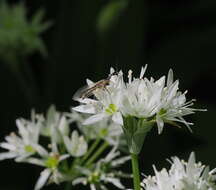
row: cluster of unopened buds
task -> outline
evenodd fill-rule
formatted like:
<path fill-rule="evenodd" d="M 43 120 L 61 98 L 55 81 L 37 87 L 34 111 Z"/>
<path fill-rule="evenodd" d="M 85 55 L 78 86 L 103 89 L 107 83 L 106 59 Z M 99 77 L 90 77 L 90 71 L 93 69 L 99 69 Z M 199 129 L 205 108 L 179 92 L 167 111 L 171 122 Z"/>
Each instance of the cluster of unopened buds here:
<path fill-rule="evenodd" d="M 188 162 L 181 161 L 176 157 L 172 158 L 171 163 L 172 165 L 170 170 L 164 169 L 158 172 L 154 165 L 155 176 L 146 177 L 141 183 L 138 162 L 138 157 L 143 145 L 146 135 L 156 125 L 160 135 L 165 124 L 173 125 L 178 127 L 182 124 L 186 125 L 190 130 L 193 123 L 187 122 L 183 117 L 187 115 L 192 114 L 196 111 L 206 111 L 203 109 L 196 109 L 192 107 L 194 100 L 186 101 L 186 95 L 187 91 L 183 92 L 179 91 L 179 81 L 173 79 L 173 71 L 169 70 L 167 78 L 164 76 L 157 80 L 153 78 L 148 79 L 144 76 L 147 66 L 141 68 L 140 76 L 136 78 L 132 76 L 132 70 L 128 72 L 127 80 L 125 81 L 122 71 L 116 72 L 112 67 L 107 78 L 94 83 L 87 78 L 87 88 L 77 91 L 73 98 L 79 105 L 72 108 L 70 113 L 59 113 L 53 105 L 48 110 L 46 116 L 38 114 L 32 111 L 31 120 L 17 119 L 16 123 L 18 130 L 18 134 L 13 133 L 5 138 L 5 142 L 0 143 L 0 147 L 7 150 L 7 152 L 0 153 L 0 160 L 9 159 L 13 159 L 17 162 L 24 162 L 37 165 L 44 168 L 34 188 L 35 190 L 39 190 L 45 185 L 51 183 L 61 183 L 66 182 L 66 189 L 79 184 L 88 185 L 93 190 L 100 189 L 107 190 L 106 184 L 109 183 L 120 189 L 126 189 L 120 180 L 125 177 L 134 179 L 134 190 L 146 189 L 147 190 L 212 190 L 216 189 L 214 182 L 215 179 L 214 170 L 211 171 L 200 164 L 195 163 L 194 153 L 192 153 Z M 132 159 L 133 175 L 122 172 L 119 167 L 130 159 Z M 122 152 L 121 149 L 127 149 L 128 153 Z M 77 128 L 72 127 L 75 123 Z"/>

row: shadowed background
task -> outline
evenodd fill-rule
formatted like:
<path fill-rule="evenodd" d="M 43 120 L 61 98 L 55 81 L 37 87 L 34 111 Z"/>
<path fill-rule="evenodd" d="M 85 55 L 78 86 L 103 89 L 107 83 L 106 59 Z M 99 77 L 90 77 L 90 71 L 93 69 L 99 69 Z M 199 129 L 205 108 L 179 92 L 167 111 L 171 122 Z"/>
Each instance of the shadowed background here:
<path fill-rule="evenodd" d="M 216 167 L 216 156 L 215 152 L 216 140 L 215 116 L 216 112 L 215 96 L 216 68 L 215 64 L 216 60 L 216 25 L 215 18 L 216 2 L 212 0 L 198 1 L 185 1 L 179 0 L 174 2 L 167 0 L 160 1 L 154 0 L 77 0 L 55 0 L 51 1 L 38 0 L 23 2 L 27 8 L 27 14 L 29 18 L 40 8 L 44 8 L 45 14 L 44 21 L 49 20 L 53 23 L 47 30 L 40 35 L 47 49 L 47 56 L 43 56 L 37 52 L 33 52 L 21 59 L 22 69 L 15 75 L 7 61 L 0 59 L 0 84 L 1 88 L 0 99 L 0 112 L 1 126 L 0 138 L 2 142 L 5 136 L 15 129 L 15 119 L 19 117 L 29 118 L 31 108 L 35 108 L 37 112 L 45 112 L 50 104 L 55 104 L 59 111 L 68 111 L 74 104 L 72 97 L 76 90 L 85 84 L 85 79 L 90 77 L 94 82 L 106 77 L 111 66 L 117 69 L 121 69 L 125 72 L 129 69 L 133 70 L 135 75 L 139 75 L 141 66 L 148 64 L 146 75 L 148 77 L 152 76 L 156 79 L 166 74 L 171 67 L 174 71 L 175 79 L 180 79 L 180 90 L 188 90 L 188 99 L 196 98 L 195 108 L 207 108 L 209 112 L 201 112 L 185 118 L 195 123 L 192 134 L 185 128 L 180 129 L 170 126 L 166 126 L 162 134 L 158 137 L 156 127 L 147 137 L 140 158 L 141 171 L 145 174 L 152 174 L 152 164 L 156 164 L 158 169 L 169 164 L 164 160 L 174 155 L 187 159 L 192 150 L 196 152 L 197 159 L 212 167 Z M 0 165 L 1 177 L 0 190 L 28 190 L 32 189 L 39 175 L 40 168 L 24 164 L 17 164 L 12 161 L 2 161 Z M 60 189 L 60 186 L 50 186 L 43 189 Z M 124 168 L 130 170 L 129 162 Z M 6 1 L 13 5 L 16 1 Z M 21 83 L 20 75 L 25 82 Z M 0 28 L 2 27 L 0 17 Z"/>

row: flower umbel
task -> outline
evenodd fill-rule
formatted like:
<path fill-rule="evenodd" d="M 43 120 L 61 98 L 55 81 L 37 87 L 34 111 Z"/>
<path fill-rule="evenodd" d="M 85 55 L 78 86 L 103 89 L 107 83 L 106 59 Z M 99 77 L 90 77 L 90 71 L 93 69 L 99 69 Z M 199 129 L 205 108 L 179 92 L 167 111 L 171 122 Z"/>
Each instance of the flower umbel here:
<path fill-rule="evenodd" d="M 138 133 L 149 130 L 143 128 L 152 126 L 155 122 L 157 125 L 159 134 L 163 131 L 164 123 L 168 123 L 175 126 L 179 126 L 177 122 L 183 123 L 188 127 L 194 123 L 187 122 L 183 117 L 184 116 L 195 113 L 195 111 L 204 111 L 206 110 L 190 108 L 193 104 L 194 100 L 186 101 L 186 90 L 183 94 L 179 89 L 179 80 L 173 81 L 173 71 L 169 70 L 167 78 L 163 75 L 160 79 L 154 80 L 151 76 L 150 80 L 144 77 L 147 65 L 141 70 L 140 76 L 137 78 L 133 78 L 131 69 L 128 73 L 128 80 L 126 83 L 123 79 L 123 74 L 120 70 L 117 74 L 111 67 L 110 73 L 116 73 L 116 74 L 111 77 L 108 85 L 104 88 L 93 91 L 94 97 L 92 98 L 81 98 L 75 99 L 82 104 L 72 109 L 76 111 L 84 113 L 93 114 L 82 123 L 87 125 L 95 123 L 108 117 L 111 117 L 113 121 L 123 126 L 124 132 L 131 137 L 140 136 Z M 138 132 L 136 126 L 127 126 L 128 118 L 132 118 L 134 120 L 129 122 L 132 125 L 136 120 L 136 125 L 142 121 L 143 125 Z M 138 152 L 133 150 L 132 153 L 138 153 L 141 148 L 137 147 Z M 89 87 L 91 87 L 92 83 L 88 82 Z M 139 144 L 143 144 L 140 141 Z"/>
<path fill-rule="evenodd" d="M 195 158 L 195 154 L 191 152 L 188 162 L 181 160 L 177 157 L 173 157 L 170 162 L 171 166 L 169 170 L 163 169 L 161 171 L 157 171 L 156 166 L 152 166 L 154 167 L 155 176 L 149 176 L 144 179 L 141 185 L 145 190 L 215 190 L 216 186 L 215 181 L 216 177 L 215 173 L 216 169 L 209 171 L 209 167 L 205 167 L 207 166 L 201 164 L 200 162 L 196 163 Z"/>

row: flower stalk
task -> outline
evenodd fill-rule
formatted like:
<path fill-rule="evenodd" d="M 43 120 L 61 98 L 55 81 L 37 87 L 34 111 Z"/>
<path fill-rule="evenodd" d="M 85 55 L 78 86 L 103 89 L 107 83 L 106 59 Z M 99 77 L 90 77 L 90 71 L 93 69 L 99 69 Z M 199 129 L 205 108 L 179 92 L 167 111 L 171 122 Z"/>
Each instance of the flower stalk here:
<path fill-rule="evenodd" d="M 132 169 L 133 174 L 133 178 L 134 190 L 140 190 L 140 175 L 139 168 L 138 159 L 138 155 L 136 154 L 131 153 Z"/>
<path fill-rule="evenodd" d="M 101 146 L 91 158 L 87 161 L 85 165 L 88 166 L 94 162 L 104 151 L 109 145 L 107 142 L 104 142 Z"/>

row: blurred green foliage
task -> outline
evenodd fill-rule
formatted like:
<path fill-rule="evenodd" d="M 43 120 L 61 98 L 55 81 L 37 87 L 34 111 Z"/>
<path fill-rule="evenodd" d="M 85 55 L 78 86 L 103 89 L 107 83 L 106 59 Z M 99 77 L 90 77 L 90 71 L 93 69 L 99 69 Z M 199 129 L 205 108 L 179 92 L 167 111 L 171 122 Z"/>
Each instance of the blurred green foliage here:
<path fill-rule="evenodd" d="M 35 13 L 29 21 L 27 18 L 27 14 L 26 9 L 23 3 L 19 3 L 15 5 L 11 6 L 4 1 L 0 3 L 0 59 L 14 67 L 14 64 L 17 64 L 17 58 L 29 55 L 38 50 L 41 54 L 46 55 L 46 49 L 42 40 L 39 35 L 43 32 L 50 26 L 51 22 L 42 22 L 44 15 L 44 11 L 40 10 Z"/>
<path fill-rule="evenodd" d="M 127 0 L 113 0 L 115 1 L 111 1 L 102 8 L 101 9 L 98 16 L 97 27 L 99 33 L 103 33 L 108 31 L 113 27 L 114 27 L 118 20 L 118 19 L 122 14 L 122 13 L 126 8 L 128 4 Z"/>

